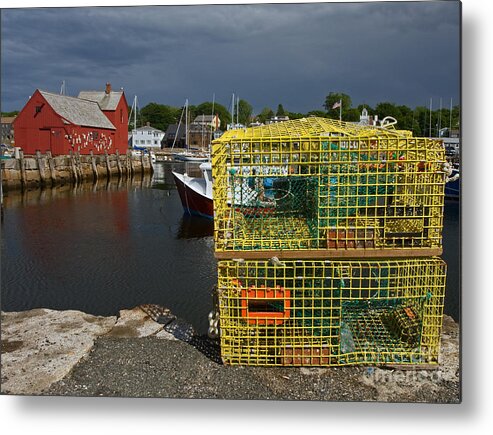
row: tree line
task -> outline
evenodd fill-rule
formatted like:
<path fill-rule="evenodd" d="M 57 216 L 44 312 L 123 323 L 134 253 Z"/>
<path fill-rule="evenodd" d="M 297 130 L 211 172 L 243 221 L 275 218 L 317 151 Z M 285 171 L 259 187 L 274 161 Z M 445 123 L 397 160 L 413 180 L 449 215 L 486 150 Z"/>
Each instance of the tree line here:
<path fill-rule="evenodd" d="M 245 100 L 239 99 L 238 113 L 233 121 L 245 125 L 255 122 L 265 123 L 275 116 L 287 116 L 292 119 L 314 116 L 336 119 L 341 115 L 341 120 L 349 122 L 358 122 L 363 109 L 366 108 L 370 116 L 378 116 L 379 121 L 388 116 L 394 117 L 397 121 L 397 128 L 412 131 L 414 136 L 439 136 L 439 128 L 447 128 L 458 129 L 460 124 L 460 105 L 452 106 L 452 111 L 446 107 L 432 110 L 430 119 L 430 108 L 423 106 L 418 106 L 413 109 L 405 105 L 399 105 L 386 101 L 378 103 L 373 107 L 364 103 L 353 108 L 351 97 L 345 93 L 330 92 L 326 97 L 321 109 L 302 113 L 285 110 L 282 104 L 278 104 L 276 111 L 267 106 L 258 113 L 254 115 L 252 105 Z M 169 125 L 178 123 L 184 107 L 174 107 L 153 102 L 140 109 L 138 126 L 147 123 L 165 132 Z M 198 115 L 211 115 L 213 110 L 219 117 L 221 121 L 220 130 L 226 130 L 226 125 L 232 122 L 230 111 L 224 106 L 218 103 L 204 102 L 198 105 L 190 105 L 188 109 L 191 122 Z M 333 108 L 338 102 L 342 102 L 341 107 Z"/>
<path fill-rule="evenodd" d="M 369 115 L 373 116 L 377 115 L 380 121 L 387 116 L 393 116 L 397 121 L 397 129 L 411 130 L 414 136 L 438 136 L 440 128 L 452 127 L 453 130 L 460 127 L 460 105 L 454 105 L 452 109 L 444 107 L 430 111 L 428 107 L 418 106 L 413 109 L 407 106 L 385 101 L 377 104 L 373 107 L 363 103 L 353 108 L 351 97 L 345 93 L 331 92 L 326 96 L 321 110 L 312 110 L 306 113 L 291 112 L 284 109 L 283 104 L 278 104 L 276 111 L 267 106 L 258 113 L 254 115 L 252 105 L 245 100 L 240 99 L 235 110 L 235 119 L 232 120 L 230 110 L 221 104 L 207 101 L 197 105 L 189 105 L 188 110 L 190 123 L 199 115 L 206 115 L 217 114 L 221 122 L 220 129 L 224 131 L 232 121 L 245 125 L 255 122 L 265 123 L 274 116 L 287 116 L 292 119 L 315 116 L 338 119 L 341 114 L 341 120 L 351 122 L 358 122 L 363 108 L 367 109 Z M 141 109 L 137 116 L 137 127 L 148 124 L 165 132 L 170 124 L 178 124 L 184 108 L 151 102 Z M 19 111 L 2 112 L 2 116 L 15 116 Z M 133 128 L 133 119 L 129 119 L 129 131 Z M 338 101 L 342 103 L 340 108 L 334 106 Z"/>
<path fill-rule="evenodd" d="M 431 111 L 431 118 L 429 108 L 424 106 L 418 106 L 413 109 L 404 105 L 397 105 L 391 102 L 381 102 L 377 104 L 373 108 L 368 105 L 359 105 L 356 107 L 352 107 L 351 99 L 347 94 L 341 93 L 331 93 L 325 98 L 324 106 L 328 117 L 332 118 L 339 119 L 339 108 L 333 108 L 336 102 L 342 101 L 342 120 L 347 121 L 354 122 L 358 121 L 363 108 L 367 109 L 369 115 L 378 116 L 379 121 L 387 116 L 391 116 L 397 120 L 397 128 L 399 129 L 412 131 L 414 136 L 438 136 L 440 129 L 447 128 L 458 129 L 460 125 L 460 105 L 453 106 L 452 109 L 444 107 L 437 109 Z"/>

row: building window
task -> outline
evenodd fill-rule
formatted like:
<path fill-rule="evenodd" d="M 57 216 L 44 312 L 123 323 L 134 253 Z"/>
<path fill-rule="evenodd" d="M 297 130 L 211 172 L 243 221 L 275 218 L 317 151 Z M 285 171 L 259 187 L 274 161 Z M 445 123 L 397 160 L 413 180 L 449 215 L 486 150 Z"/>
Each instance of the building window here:
<path fill-rule="evenodd" d="M 156 140 L 154 140 L 154 144 L 157 145 L 158 143 L 158 141 Z"/>
<path fill-rule="evenodd" d="M 42 106 L 40 105 L 38 106 L 36 106 L 35 109 L 35 113 L 40 113 L 42 108 Z"/>
<path fill-rule="evenodd" d="M 94 131 L 93 130 L 92 135 L 93 140 L 97 140 L 99 136 L 98 131 Z"/>

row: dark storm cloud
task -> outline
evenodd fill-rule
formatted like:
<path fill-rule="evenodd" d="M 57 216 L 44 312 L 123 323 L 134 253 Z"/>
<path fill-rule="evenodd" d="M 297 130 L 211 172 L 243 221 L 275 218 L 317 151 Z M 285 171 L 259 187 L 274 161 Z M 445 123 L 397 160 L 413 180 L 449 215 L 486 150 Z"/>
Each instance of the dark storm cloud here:
<path fill-rule="evenodd" d="M 328 91 L 341 91 L 350 94 L 355 104 L 388 101 L 412 106 L 426 104 L 430 97 L 459 100 L 459 7 L 458 2 L 351 3 L 280 5 L 123 7 L 2 10 L 2 109 L 9 110 L 22 107 L 27 98 L 36 88 L 57 91 L 62 80 L 67 80 L 69 93 L 76 94 L 79 90 L 101 88 L 110 80 L 115 87 L 124 87 L 128 98 L 138 95 L 141 106 L 152 101 L 179 106 L 188 97 L 193 105 L 211 99 L 214 92 L 220 102 L 227 105 L 233 91 L 260 110 L 265 106 L 276 108 L 280 102 L 289 110 L 302 112 L 320 108 Z"/>

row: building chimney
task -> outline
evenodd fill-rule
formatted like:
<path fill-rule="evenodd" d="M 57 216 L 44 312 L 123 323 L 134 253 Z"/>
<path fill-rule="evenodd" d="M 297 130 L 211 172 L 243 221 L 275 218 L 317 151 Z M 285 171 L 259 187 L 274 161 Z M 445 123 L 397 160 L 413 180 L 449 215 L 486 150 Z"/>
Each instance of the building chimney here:
<path fill-rule="evenodd" d="M 111 92 L 111 85 L 108 81 L 108 83 L 106 83 L 106 87 L 105 92 L 106 94 L 110 94 Z"/>

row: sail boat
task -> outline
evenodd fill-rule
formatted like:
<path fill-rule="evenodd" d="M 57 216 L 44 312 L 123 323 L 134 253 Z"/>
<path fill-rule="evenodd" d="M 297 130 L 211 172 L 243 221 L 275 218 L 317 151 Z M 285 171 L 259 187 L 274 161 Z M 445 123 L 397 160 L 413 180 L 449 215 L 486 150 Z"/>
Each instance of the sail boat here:
<path fill-rule="evenodd" d="M 172 147 L 173 149 L 176 142 L 176 139 L 179 133 L 181 123 L 184 115 L 185 115 L 185 145 L 186 151 L 173 154 L 174 159 L 180 161 L 201 162 L 205 162 L 209 160 L 209 156 L 205 153 L 195 152 L 191 151 L 189 147 L 189 132 L 188 121 L 189 117 L 188 112 L 188 99 L 186 99 L 184 108 L 183 108 L 179 123 Z"/>

